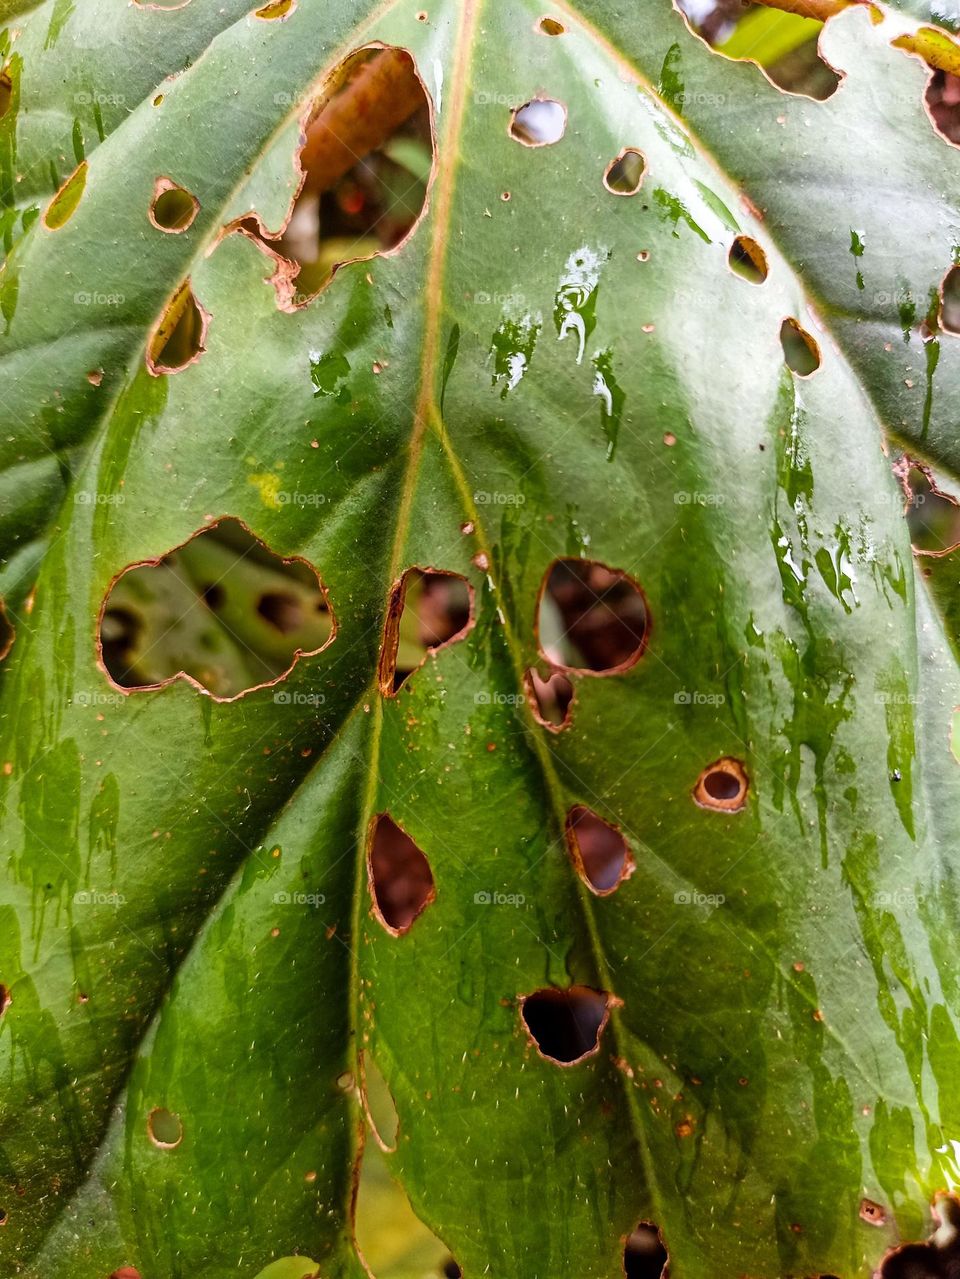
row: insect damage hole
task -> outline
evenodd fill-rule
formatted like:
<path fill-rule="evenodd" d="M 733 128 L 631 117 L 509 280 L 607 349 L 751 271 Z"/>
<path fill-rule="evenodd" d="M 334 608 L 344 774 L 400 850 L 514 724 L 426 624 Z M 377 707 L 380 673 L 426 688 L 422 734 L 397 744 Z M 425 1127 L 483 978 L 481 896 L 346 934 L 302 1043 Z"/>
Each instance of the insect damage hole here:
<path fill-rule="evenodd" d="M 808 377 L 820 367 L 821 357 L 819 345 L 813 337 L 792 317 L 787 317 L 782 323 L 780 330 L 780 339 L 785 362 L 794 373 L 801 377 Z"/>
<path fill-rule="evenodd" d="M 534 666 L 527 670 L 525 678 L 528 702 L 535 718 L 544 727 L 553 732 L 560 732 L 570 725 L 575 692 L 571 679 L 561 671 L 553 670 L 543 677 Z"/>
<path fill-rule="evenodd" d="M 12 649 L 16 635 L 15 629 L 7 614 L 4 600 L 0 596 L 0 661 L 6 658 Z"/>
<path fill-rule="evenodd" d="M 635 148 L 624 148 L 614 160 L 608 165 L 603 177 L 604 187 L 613 194 L 623 196 L 631 196 L 639 192 L 646 166 L 646 162 L 642 152 Z"/>
<path fill-rule="evenodd" d="M 180 1145 L 184 1134 L 183 1125 L 179 1115 L 164 1107 L 155 1107 L 149 1114 L 147 1120 L 147 1130 L 150 1141 L 158 1148 L 170 1151 Z"/>
<path fill-rule="evenodd" d="M 598 1052 L 601 1035 L 606 1024 L 613 998 L 608 994 L 580 984 L 564 989 L 551 987 L 542 989 L 522 997 L 520 1007 L 523 1024 L 531 1040 L 543 1057 L 565 1066 L 575 1065 Z"/>
<path fill-rule="evenodd" d="M 359 1055 L 360 1094 L 361 1104 L 370 1129 L 380 1149 L 388 1154 L 396 1150 L 399 1127 L 399 1117 L 393 1096 L 385 1078 L 368 1050 L 362 1050 Z"/>
<path fill-rule="evenodd" d="M 555 668 L 589 675 L 608 675 L 620 673 L 632 667 L 643 654 L 649 636 L 649 619 L 647 605 L 641 588 L 627 573 L 592 560 L 562 559 L 554 562 L 544 576 L 537 609 L 537 631 L 540 653 Z"/>
<path fill-rule="evenodd" d="M 368 839 L 367 869 L 375 915 L 386 930 L 394 936 L 405 935 L 417 918 L 436 897 L 434 880 L 427 857 L 406 832 L 385 812 L 373 818 Z"/>
<path fill-rule="evenodd" d="M 552 145 L 560 141 L 564 135 L 567 121 L 567 108 L 560 102 L 551 98 L 536 97 L 519 107 L 515 108 L 511 114 L 509 133 L 512 138 L 527 147 L 536 148 Z"/>
<path fill-rule="evenodd" d="M 78 206 L 85 189 L 88 169 L 87 162 L 83 160 L 61 186 L 45 210 L 42 221 L 47 230 L 57 230 L 63 227 L 72 216 Z"/>
<path fill-rule="evenodd" d="M 539 33 L 551 36 L 559 36 L 565 34 L 565 27 L 561 22 L 554 18 L 547 16 L 543 16 L 536 24 L 536 29 Z"/>
<path fill-rule="evenodd" d="M 158 177 L 155 183 L 154 192 L 149 211 L 149 218 L 152 225 L 165 233 L 174 234 L 180 233 L 188 229 L 195 219 L 200 208 L 199 200 L 190 192 L 167 177 Z"/>
<path fill-rule="evenodd" d="M 302 144 L 294 162 L 300 181 L 287 215 L 277 231 L 266 228 L 254 213 L 239 221 L 237 228 L 255 240 L 277 263 L 272 279 L 281 310 L 302 307 L 326 287 L 341 266 L 399 252 L 422 220 L 437 164 L 432 103 L 412 57 L 404 48 L 377 45 L 358 50 L 332 70 L 323 88 L 302 117 Z"/>
<path fill-rule="evenodd" d="M 407 570 L 393 589 L 388 604 L 379 669 L 379 684 L 384 696 L 395 696 L 410 676 L 425 663 L 428 657 L 463 639 L 472 627 L 474 620 L 473 591 L 466 578 L 454 572 L 429 568 L 414 567 Z"/>
<path fill-rule="evenodd" d="M 941 1191 L 933 1202 L 932 1215 L 935 1227 L 933 1234 L 924 1242 L 906 1244 L 887 1252 L 877 1272 L 878 1279 L 950 1279 L 960 1270 L 960 1204 L 955 1195 Z"/>
<path fill-rule="evenodd" d="M 290 16 L 297 9 L 297 0 L 273 0 L 273 1 L 256 10 L 253 16 L 262 20 L 282 20 Z"/>
<path fill-rule="evenodd" d="M 578 873 L 591 890 L 598 896 L 609 896 L 634 872 L 635 864 L 626 841 L 619 829 L 585 806 L 577 805 L 570 809 L 566 818 L 565 831 L 569 854 Z"/>
<path fill-rule="evenodd" d="M 201 530 L 162 557 L 129 566 L 115 580 L 105 598 L 97 634 L 102 667 L 114 685 L 133 692 L 161 688 L 180 677 L 220 701 L 227 701 L 282 680 L 302 656 L 315 656 L 334 640 L 336 624 L 324 586 L 312 565 L 299 557 L 281 558 L 239 521 L 228 517 Z"/>
<path fill-rule="evenodd" d="M 623 1258 L 623 1272 L 627 1279 L 661 1279 L 667 1272 L 669 1257 L 660 1232 L 657 1226 L 651 1222 L 641 1221 L 625 1242 Z"/>
<path fill-rule="evenodd" d="M 739 812 L 745 807 L 749 786 L 749 780 L 741 762 L 731 757 L 724 757 L 709 765 L 701 774 L 694 788 L 693 795 L 695 801 L 700 807 L 730 813 Z"/>
<path fill-rule="evenodd" d="M 174 294 L 148 340 L 146 358 L 148 370 L 154 376 L 177 373 L 197 361 L 204 351 L 210 315 L 200 304 L 194 294 L 188 277 Z"/>
<path fill-rule="evenodd" d="M 946 332 L 952 334 L 960 334 L 960 265 L 954 265 L 946 273 L 940 287 L 940 310 L 939 319 L 940 327 Z M 958 100 L 960 100 L 960 89 L 958 89 Z"/>
<path fill-rule="evenodd" d="M 906 513 L 912 547 L 918 555 L 937 558 L 948 554 L 960 545 L 960 504 L 955 496 L 941 489 L 929 468 L 909 458 L 903 458 L 895 467 L 907 500 Z"/>
<path fill-rule="evenodd" d="M 766 281 L 768 274 L 768 265 L 766 255 L 762 247 L 753 238 L 746 236 L 737 236 L 732 243 L 728 255 L 728 264 L 735 274 L 753 284 L 760 284 Z"/>

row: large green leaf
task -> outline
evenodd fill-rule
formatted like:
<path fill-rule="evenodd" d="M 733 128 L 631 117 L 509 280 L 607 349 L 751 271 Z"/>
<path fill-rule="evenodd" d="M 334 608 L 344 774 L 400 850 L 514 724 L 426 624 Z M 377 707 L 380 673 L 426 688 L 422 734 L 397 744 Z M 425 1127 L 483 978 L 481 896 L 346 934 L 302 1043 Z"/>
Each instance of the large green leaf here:
<path fill-rule="evenodd" d="M 300 1252 L 328 1275 L 363 1275 L 350 1227 L 361 1047 L 387 1077 L 401 1125 L 388 1166 L 467 1275 L 615 1276 L 626 1237 L 640 1219 L 662 1228 L 674 1278 L 870 1273 L 889 1246 L 928 1233 L 933 1191 L 960 1178 L 956 845 L 959 772 L 949 739 L 960 688 L 950 631 L 915 569 L 884 436 L 960 474 L 960 361 L 955 336 L 919 326 L 960 241 L 955 155 L 921 111 L 925 70 L 861 9 L 831 20 L 821 46 L 847 79 L 826 103 L 782 96 L 752 67 L 712 54 L 663 0 L 552 5 L 564 35 L 542 34 L 534 0 L 312 3 L 267 22 L 229 0 L 195 0 L 178 11 L 52 0 L 13 17 L 6 41 L 11 106 L 0 120 L 0 192 L 5 202 L 2 586 L 18 635 L 2 669 L 0 979 L 11 999 L 0 1021 L 0 1261 L 5 1275 L 98 1279 L 133 1266 L 147 1279 L 249 1275 Z M 155 692 L 118 693 L 97 663 L 97 618 L 112 580 L 129 565 L 159 557 L 220 516 L 239 517 L 276 552 L 317 566 L 339 624 L 335 640 L 276 686 L 221 704 L 181 680 Z M 263 252 L 223 224 L 253 208 L 276 230 L 292 195 L 298 112 L 345 56 L 375 40 L 411 51 L 434 105 L 437 163 L 426 216 L 398 253 L 343 268 L 312 304 L 279 311 Z M 550 734 L 522 700 L 542 576 L 556 557 L 593 558 L 640 581 L 651 613 L 649 649 L 630 671 L 576 683 L 570 727 Z M 414 564 L 463 573 L 474 585 L 476 625 L 385 699 L 376 678 L 390 588 Z M 437 895 L 407 936 L 391 936 L 371 912 L 363 850 L 371 816 L 387 811 L 429 857 Z M 522 1028 L 520 996 L 577 983 L 617 996 L 596 1054 L 566 1069 L 538 1054 Z M 608 897 L 594 897 L 572 870 L 562 830 L 573 805 L 588 805 L 626 833 L 637 870 Z M 144 361 L 149 334 L 186 276 L 211 318 L 203 356 L 178 374 L 153 378 Z M 541 92 L 567 105 L 566 136 L 534 150 L 509 137 L 510 108 Z M 690 795 L 703 768 L 724 756 L 742 760 L 751 784 L 743 812 L 712 812 Z M 201 203 L 190 230 L 165 236 L 146 217 L 158 176 L 183 184 Z M 823 364 L 807 379 L 786 369 L 778 334 L 792 316 L 819 340 Z M 604 189 L 605 166 L 627 146 L 646 156 L 640 193 L 625 199 Z M 87 178 L 74 214 L 52 231 L 36 216 L 82 159 Z M 729 271 L 727 253 L 737 233 L 764 246 L 770 274 L 757 286 Z M 171 1150 L 150 1142 L 147 1117 L 158 1107 L 178 1115 L 183 1139 Z M 332 354 L 342 375 L 332 396 L 310 374 Z M 948 619 L 957 587 L 943 570 L 934 597 Z"/>

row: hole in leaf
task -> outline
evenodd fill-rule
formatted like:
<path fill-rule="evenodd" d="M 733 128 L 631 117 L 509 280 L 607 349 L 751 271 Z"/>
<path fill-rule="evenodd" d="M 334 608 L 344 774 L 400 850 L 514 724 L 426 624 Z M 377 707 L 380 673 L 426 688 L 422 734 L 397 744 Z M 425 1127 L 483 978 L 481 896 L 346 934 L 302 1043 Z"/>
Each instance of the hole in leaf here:
<path fill-rule="evenodd" d="M 946 274 L 941 285 L 940 327 L 945 331 L 952 334 L 960 334 L 960 265 L 955 265 L 950 268 Z"/>
<path fill-rule="evenodd" d="M 108 1279 L 142 1279 L 140 1272 L 134 1267 L 125 1266 L 113 1272 Z"/>
<path fill-rule="evenodd" d="M 462 1271 L 457 1262 L 452 1257 L 445 1260 L 440 1273 L 443 1279 L 462 1279 Z"/>
<path fill-rule="evenodd" d="M 544 679 L 535 668 L 531 667 L 527 672 L 526 678 L 528 698 L 535 717 L 543 726 L 557 733 L 567 727 L 570 722 L 573 702 L 575 694 L 572 682 L 562 671 L 550 671 Z"/>
<path fill-rule="evenodd" d="M 731 813 L 740 811 L 745 807 L 749 785 L 749 781 L 741 762 L 731 757 L 723 757 L 712 764 L 700 775 L 693 792 L 696 803 L 702 807 Z"/>
<path fill-rule="evenodd" d="M 0 984 L 0 1017 L 1 1019 L 12 1003 L 12 998 L 8 989 L 5 985 Z"/>
<path fill-rule="evenodd" d="M 374 1138 L 382 1150 L 389 1152 L 396 1150 L 399 1127 L 399 1118 L 394 1100 L 386 1080 L 368 1050 L 362 1050 L 359 1056 L 361 1102 Z"/>
<path fill-rule="evenodd" d="M 397 250 L 410 238 L 422 216 L 434 170 L 435 152 L 430 100 L 410 53 L 397 47 L 364 48 L 338 65 L 302 123 L 304 141 L 296 161 L 303 177 L 286 219 L 276 233 L 265 228 L 254 215 L 237 225 L 278 259 L 273 281 L 282 309 L 303 305 L 324 288 L 341 266 Z"/>
<path fill-rule="evenodd" d="M 0 120 L 4 117 L 10 109 L 13 99 L 13 83 L 9 68 L 5 66 L 0 73 Z"/>
<path fill-rule="evenodd" d="M 734 273 L 754 284 L 761 284 L 767 279 L 768 269 L 766 254 L 760 245 L 749 236 L 738 236 L 733 242 L 729 251 L 728 262 Z"/>
<path fill-rule="evenodd" d="M 148 10 L 172 11 L 186 7 L 190 0 L 132 0 L 136 7 Z"/>
<path fill-rule="evenodd" d="M 179 233 L 189 228 L 200 209 L 199 201 L 194 195 L 168 178 L 162 176 L 156 180 L 153 199 L 149 211 L 150 221 L 156 228 L 168 233 Z"/>
<path fill-rule="evenodd" d="M 872 1225 L 881 1226 L 886 1223 L 886 1210 L 877 1202 L 864 1198 L 861 1202 L 859 1212 L 860 1218 Z"/>
<path fill-rule="evenodd" d="M 387 931 L 396 936 L 406 933 L 420 914 L 436 898 L 435 887 L 429 863 L 424 853 L 391 817 L 384 813 L 374 818 L 371 826 L 368 851 L 368 876 L 376 915 Z"/>
<path fill-rule="evenodd" d="M 87 162 L 83 160 L 61 186 L 47 207 L 43 216 L 43 223 L 50 231 L 62 228 L 74 213 L 84 192 L 88 168 Z"/>
<path fill-rule="evenodd" d="M 162 557 L 130 566 L 119 575 L 105 598 L 98 630 L 102 664 L 114 685 L 131 690 L 157 689 L 181 677 L 218 700 L 226 701 L 282 679 L 301 656 L 315 656 L 333 640 L 336 626 L 323 585 L 312 566 L 298 557 L 284 559 L 274 553 L 239 521 L 231 518 L 210 525 Z M 274 700 L 287 700 L 281 692 Z"/>
<path fill-rule="evenodd" d="M 372 1141 L 364 1145 L 357 1172 L 357 1191 L 353 1213 L 354 1238 L 362 1261 L 361 1274 L 383 1276 L 406 1276 L 410 1279 L 439 1279 L 453 1272 L 446 1269 L 453 1262 L 448 1245 L 442 1241 L 416 1216 L 405 1192 L 395 1177 L 391 1159 Z"/>
<path fill-rule="evenodd" d="M 752 63 L 778 88 L 786 93 L 823 100 L 831 96 L 839 86 L 841 77 L 819 53 L 819 37 L 824 24 L 819 20 L 780 10 L 769 10 L 759 5 L 740 4 L 738 0 L 714 3 L 697 0 L 677 0 L 677 5 L 692 32 L 699 37 L 716 53 L 732 60 Z M 668 79 L 661 74 L 661 84 L 669 84 Z"/>
<path fill-rule="evenodd" d="M 598 1052 L 600 1037 L 609 1015 L 611 996 L 585 986 L 575 985 L 565 989 L 548 987 L 521 998 L 521 1018 L 533 1042 L 544 1057 L 563 1065 L 575 1064 Z"/>
<path fill-rule="evenodd" d="M 556 100 L 538 97 L 517 108 L 512 113 L 510 126 L 510 137 L 524 145 L 535 148 L 555 144 L 561 140 L 566 129 L 567 112 L 565 106 Z"/>
<path fill-rule="evenodd" d="M 643 1221 L 639 1224 L 626 1241 L 623 1259 L 623 1269 L 626 1279 L 661 1279 L 666 1273 L 669 1258 L 659 1230 L 653 1223 Z"/>
<path fill-rule="evenodd" d="M 632 874 L 635 864 L 625 839 L 618 829 L 585 806 L 579 805 L 571 808 L 566 818 L 566 835 L 569 853 L 578 872 L 594 893 L 601 896 L 608 895 L 616 890 L 622 882 Z"/>
<path fill-rule="evenodd" d="M 929 469 L 905 458 L 904 485 L 908 500 L 907 517 L 913 549 L 923 555 L 941 556 L 950 552 L 960 543 L 960 506 L 954 497 L 938 488 Z"/>
<path fill-rule="evenodd" d="M 616 195 L 634 195 L 640 190 L 643 174 L 646 166 L 643 154 L 637 148 L 625 148 L 607 167 L 603 180 L 607 190 Z"/>
<path fill-rule="evenodd" d="M 406 571 L 392 591 L 388 605 L 379 670 L 380 690 L 387 696 L 395 695 L 412 673 L 424 663 L 428 656 L 463 638 L 473 625 L 473 592 L 467 580 L 458 573 L 414 567 Z"/>
<path fill-rule="evenodd" d="M 148 341 L 146 359 L 149 372 L 155 376 L 179 372 L 198 360 L 205 348 L 204 344 L 210 316 L 199 304 L 188 279 L 182 284 L 169 303 Z"/>
<path fill-rule="evenodd" d="M 551 17 L 545 16 L 539 20 L 536 26 L 537 31 L 548 36 L 559 36 L 565 33 L 565 27 L 561 22 Z"/>
<path fill-rule="evenodd" d="M 821 363 L 820 349 L 814 338 L 793 317 L 787 317 L 782 323 L 780 331 L 780 339 L 786 365 L 797 375 L 803 377 L 809 376 L 819 368 Z"/>
<path fill-rule="evenodd" d="M 540 594 L 537 627 L 540 652 L 554 666 L 587 674 L 615 674 L 626 670 L 638 661 L 646 646 L 649 624 L 645 600 L 639 585 L 624 572 L 590 560 L 562 559 L 554 562 L 545 575 Z"/>
<path fill-rule="evenodd" d="M 936 1228 L 928 1240 L 922 1243 L 909 1243 L 886 1254 L 878 1270 L 878 1279 L 954 1279 L 960 1269 L 960 1204 L 954 1196 L 942 1193 L 937 1197 L 933 1206 L 933 1216 Z"/>
<path fill-rule="evenodd" d="M 254 16 L 260 19 L 267 20 L 283 19 L 291 15 L 297 7 L 297 0 L 273 0 L 273 1 L 256 10 Z"/>
<path fill-rule="evenodd" d="M 930 75 L 923 95 L 936 131 L 949 143 L 960 146 L 960 78 L 940 69 L 933 69 Z M 905 47 L 895 39 L 894 46 Z"/>
<path fill-rule="evenodd" d="M 165 1107 L 157 1107 L 150 1112 L 147 1122 L 148 1135 L 152 1143 L 160 1149 L 175 1149 L 183 1139 L 183 1125 L 179 1116 Z"/>
<path fill-rule="evenodd" d="M 0 597 L 0 661 L 7 657 L 12 648 L 15 638 L 15 630 L 7 614 L 4 601 Z"/>

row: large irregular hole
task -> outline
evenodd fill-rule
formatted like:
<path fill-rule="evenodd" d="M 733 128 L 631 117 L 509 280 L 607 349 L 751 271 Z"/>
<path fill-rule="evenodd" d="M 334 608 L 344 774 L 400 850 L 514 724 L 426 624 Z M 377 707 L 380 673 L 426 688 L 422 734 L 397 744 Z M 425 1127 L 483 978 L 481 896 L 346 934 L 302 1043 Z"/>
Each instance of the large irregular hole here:
<path fill-rule="evenodd" d="M 158 1148 L 168 1150 L 176 1148 L 181 1143 L 184 1134 L 183 1125 L 179 1115 L 164 1107 L 156 1107 L 149 1113 L 147 1121 L 147 1129 L 150 1140 Z"/>
<path fill-rule="evenodd" d="M 925 555 L 945 555 L 960 544 L 960 505 L 954 497 L 938 488 L 931 473 L 924 467 L 907 459 L 904 463 L 902 478 L 908 496 L 907 518 L 913 550 Z"/>
<path fill-rule="evenodd" d="M 570 723 L 575 692 L 572 682 L 564 672 L 552 669 L 544 678 L 534 666 L 526 672 L 527 696 L 535 717 L 540 724 L 556 733 L 567 727 Z"/>
<path fill-rule="evenodd" d="M 565 106 L 557 100 L 537 96 L 512 112 L 509 132 L 512 138 L 526 146 L 537 148 L 554 144 L 560 141 L 565 133 L 567 114 Z"/>
<path fill-rule="evenodd" d="M 402 49 L 377 47 L 360 50 L 334 70 L 323 92 L 306 113 L 303 126 L 304 142 L 297 161 L 303 178 L 287 219 L 277 233 L 267 229 L 254 217 L 241 222 L 241 228 L 280 258 L 274 282 L 282 307 L 301 306 L 322 289 L 342 265 L 392 251 L 410 238 L 424 210 L 434 167 L 434 143 L 430 101 L 411 54 Z"/>
<path fill-rule="evenodd" d="M 377 1143 L 385 1153 L 396 1150 L 399 1127 L 399 1117 L 392 1094 L 385 1078 L 368 1050 L 362 1050 L 359 1056 L 361 1102 L 370 1128 Z"/>
<path fill-rule="evenodd" d="M 383 813 L 373 819 L 368 844 L 368 876 L 376 915 L 387 931 L 396 936 L 406 933 L 416 919 L 435 898 L 435 886 L 429 863 L 424 853 L 388 814 Z"/>
<path fill-rule="evenodd" d="M 878 1279 L 955 1279 L 960 1271 L 960 1203 L 954 1195 L 940 1193 L 933 1204 L 934 1232 L 927 1241 L 920 1243 L 909 1243 L 887 1253 L 879 1268 Z"/>
<path fill-rule="evenodd" d="M 627 196 L 636 194 L 640 189 L 646 165 L 642 152 L 635 148 L 625 148 L 608 166 L 604 174 L 604 184 L 607 190 L 614 194 Z"/>
<path fill-rule="evenodd" d="M 793 317 L 787 317 L 782 323 L 780 331 L 780 339 L 786 365 L 798 376 L 808 377 L 820 367 L 821 357 L 818 343 Z"/>
<path fill-rule="evenodd" d="M 186 279 L 170 301 L 148 341 L 146 356 L 148 371 L 155 376 L 179 372 L 197 360 L 203 352 L 210 317 L 195 297 L 189 279 Z"/>
<path fill-rule="evenodd" d="M 406 571 L 392 591 L 388 606 L 379 671 L 380 690 L 387 696 L 395 695 L 413 672 L 425 662 L 428 656 L 463 638 L 473 625 L 473 600 L 472 589 L 464 576 L 453 572 L 415 567 Z"/>
<path fill-rule="evenodd" d="M 635 864 L 626 841 L 619 829 L 606 821 L 586 806 L 576 805 L 569 810 L 566 821 L 566 838 L 570 855 L 578 872 L 594 893 L 604 896 L 614 892 L 624 880 L 632 874 Z"/>
<path fill-rule="evenodd" d="M 941 286 L 940 327 L 946 332 L 953 334 L 960 334 L 960 265 L 954 265 L 947 271 Z"/>
<path fill-rule="evenodd" d="M 150 221 L 157 229 L 173 234 L 182 232 L 189 228 L 200 209 L 199 201 L 193 194 L 166 177 L 161 177 L 156 180 L 153 197 L 149 212 Z"/>
<path fill-rule="evenodd" d="M 523 997 L 521 1001 L 521 1016 L 529 1036 L 543 1056 L 562 1065 L 576 1064 L 597 1052 L 601 1034 L 608 1018 L 611 999 L 610 995 L 585 986 L 575 985 L 565 989 L 545 988 Z"/>
<path fill-rule="evenodd" d="M 236 519 L 225 519 L 207 527 L 161 558 L 131 566 L 118 576 L 106 597 L 100 618 L 99 643 L 103 665 L 114 684 L 129 690 L 156 689 L 182 677 L 218 700 L 229 700 L 282 679 L 301 656 L 315 656 L 332 641 L 336 628 L 323 585 L 313 567 L 300 558 L 281 559 Z M 318 704 L 323 700 L 316 694 L 302 694 L 305 703 Z M 277 703 L 290 702 L 291 694 L 275 693 Z"/>
<path fill-rule="evenodd" d="M 729 252 L 728 261 L 733 272 L 753 284 L 761 284 L 766 280 L 768 273 L 768 266 L 765 252 L 755 240 L 747 236 L 739 236 L 734 239 Z"/>
<path fill-rule="evenodd" d="M 693 792 L 695 801 L 701 807 L 729 813 L 739 812 L 745 807 L 749 785 L 749 780 L 741 762 L 731 757 L 723 757 L 707 767 L 700 775 Z"/>
<path fill-rule="evenodd" d="M 88 168 L 87 162 L 83 160 L 61 186 L 47 207 L 43 216 L 43 223 L 50 231 L 62 228 L 74 213 L 84 192 Z"/>
<path fill-rule="evenodd" d="M 649 628 L 648 612 L 643 594 L 638 584 L 624 572 L 590 560 L 562 559 L 554 562 L 545 575 L 540 594 L 537 624 L 540 652 L 553 666 L 582 673 L 599 675 L 621 673 L 638 661 L 646 645 Z"/>
<path fill-rule="evenodd" d="M 824 22 L 779 9 L 744 3 L 739 0 L 677 0 L 677 5 L 691 30 L 718 54 L 733 60 L 751 62 L 777 87 L 787 93 L 825 100 L 838 89 L 841 77 L 819 54 L 819 38 Z"/>
<path fill-rule="evenodd" d="M 641 1221 L 626 1241 L 623 1259 L 623 1269 L 626 1279 L 661 1279 L 666 1276 L 669 1257 L 659 1230 L 653 1223 Z"/>

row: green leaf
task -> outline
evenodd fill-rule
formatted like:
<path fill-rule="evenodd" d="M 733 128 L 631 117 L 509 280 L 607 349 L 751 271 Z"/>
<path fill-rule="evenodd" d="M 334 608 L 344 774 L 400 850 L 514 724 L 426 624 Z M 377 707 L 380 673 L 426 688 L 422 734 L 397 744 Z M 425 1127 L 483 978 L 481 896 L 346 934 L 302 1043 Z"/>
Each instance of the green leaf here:
<path fill-rule="evenodd" d="M 397 1147 L 382 1156 L 422 1223 L 431 1267 L 449 1251 L 466 1274 L 610 1279 L 638 1222 L 660 1227 L 674 1279 L 872 1274 L 888 1248 L 931 1232 L 933 1192 L 960 1183 L 958 900 L 952 862 L 958 833 L 956 583 L 946 557 L 930 582 L 917 568 L 886 448 L 900 447 L 960 477 L 960 354 L 930 301 L 960 246 L 955 154 L 922 111 L 926 69 L 892 42 L 909 20 L 848 10 L 825 25 L 820 49 L 846 79 L 826 102 L 780 94 L 755 67 L 711 53 L 667 3 L 559 0 L 546 16 L 534 0 L 330 1 L 263 18 L 233 0 L 193 0 L 182 9 L 50 0 L 12 14 L 2 48 L 10 101 L 0 120 L 4 429 L 0 436 L 0 589 L 16 638 L 0 669 L 0 1213 L 0 1272 L 35 1279 L 101 1279 L 133 1267 L 146 1279 L 368 1274 L 353 1241 L 353 1183 L 362 1154 L 364 1058 L 375 1061 L 398 1111 Z M 230 516 L 280 558 L 303 558 L 317 570 L 338 625 L 273 685 L 293 654 L 257 647 L 256 688 L 226 703 L 185 681 L 121 690 L 98 659 L 98 621 L 110 589 Z M 314 300 L 284 294 L 260 233 L 278 233 L 295 194 L 301 117 L 349 55 L 370 44 L 408 49 L 432 103 L 436 159 L 424 217 L 397 249 L 340 267 Z M 386 638 L 411 649 L 397 590 L 411 568 L 467 579 L 471 623 L 440 637 L 394 697 L 380 657 Z M 410 928 L 393 927 L 367 879 L 368 841 L 382 828 L 431 885 Z M 538 1051 L 527 1029 L 594 1012 L 597 1048 L 565 1066 Z M 567 727 L 542 724 L 524 690 L 562 649 L 575 695 Z M 540 97 L 567 109 L 562 139 L 531 147 L 511 137 L 511 112 Z M 598 889 L 579 843 L 584 808 L 621 856 L 617 882 Z M 149 218 L 161 177 L 197 197 L 197 217 L 174 234 Z M 637 194 L 608 190 L 603 175 L 629 147 L 645 159 Z M 757 284 L 728 267 L 737 234 L 761 246 L 767 277 Z M 199 608 L 213 539 L 185 590 L 160 591 L 164 609 Z M 421 1259 L 384 1245 L 380 1279 Z M 575 625 L 563 587 L 596 593 Z M 583 670 L 615 639 L 604 677 Z M 185 663 L 169 639 L 162 674 Z"/>

